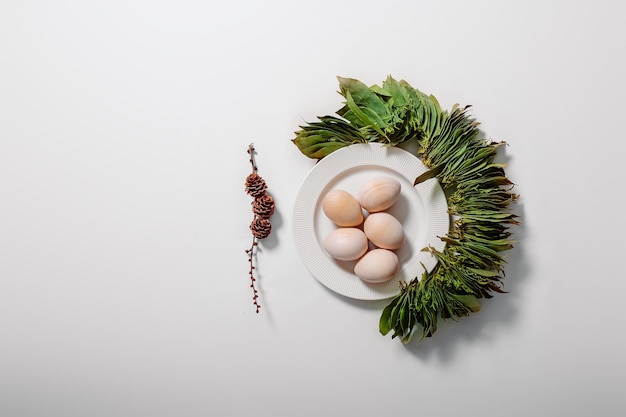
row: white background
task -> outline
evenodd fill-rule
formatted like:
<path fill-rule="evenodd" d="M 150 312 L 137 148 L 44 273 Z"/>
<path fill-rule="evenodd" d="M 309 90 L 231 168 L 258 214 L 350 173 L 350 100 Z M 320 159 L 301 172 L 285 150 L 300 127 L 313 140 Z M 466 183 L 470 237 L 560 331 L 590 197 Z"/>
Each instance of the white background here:
<path fill-rule="evenodd" d="M 624 325 L 623 160 L 626 32 L 624 8 L 618 1 L 303 1 L 5 1 L 0 2 L 0 416 L 378 416 L 382 415 L 477 416 L 625 415 L 626 370 Z M 524 222 L 514 233 L 520 244 L 509 253 L 504 294 L 485 301 L 481 312 L 457 322 L 443 321 L 434 337 L 408 346 L 378 333 L 378 317 L 386 302 L 360 302 L 333 295 L 308 273 L 295 251 L 291 217 L 298 188 L 314 164 L 290 142 L 299 125 L 341 108 L 336 75 L 380 84 L 389 74 L 437 97 L 444 108 L 469 103 L 486 136 L 506 142 L 507 171 L 521 197 L 515 208 Z M 252 141 L 256 145 L 258 167 L 277 203 L 272 236 L 262 243 L 257 259 L 262 311 L 254 314 L 245 251 L 250 245 L 250 201 L 242 185 L 250 169 L 246 148 Z"/>

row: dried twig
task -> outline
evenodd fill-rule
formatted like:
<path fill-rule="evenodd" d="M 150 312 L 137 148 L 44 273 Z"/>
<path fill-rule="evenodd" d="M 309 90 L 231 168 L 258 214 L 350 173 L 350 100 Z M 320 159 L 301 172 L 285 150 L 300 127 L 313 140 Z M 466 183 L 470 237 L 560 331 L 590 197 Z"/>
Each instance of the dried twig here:
<path fill-rule="evenodd" d="M 245 183 L 246 193 L 253 197 L 252 208 L 254 217 L 250 225 L 250 229 L 253 237 L 251 247 L 245 251 L 247 253 L 250 266 L 249 274 L 251 282 L 250 286 L 253 291 L 253 303 L 256 308 L 256 313 L 259 313 L 261 305 L 258 302 L 258 291 L 255 284 L 257 280 L 254 273 L 255 267 L 254 265 L 255 251 L 258 245 L 258 240 L 266 238 L 271 232 L 271 224 L 269 219 L 274 212 L 275 203 L 272 197 L 267 192 L 267 185 L 264 179 L 257 174 L 258 170 L 254 156 L 255 150 L 253 144 L 250 144 L 247 151 L 250 156 L 249 160 L 253 171 L 247 177 Z"/>

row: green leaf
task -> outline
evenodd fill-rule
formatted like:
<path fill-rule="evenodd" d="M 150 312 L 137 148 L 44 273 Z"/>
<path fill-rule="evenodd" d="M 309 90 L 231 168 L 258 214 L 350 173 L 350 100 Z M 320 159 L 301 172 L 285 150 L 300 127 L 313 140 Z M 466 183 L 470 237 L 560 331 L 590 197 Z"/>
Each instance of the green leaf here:
<path fill-rule="evenodd" d="M 473 312 L 477 312 L 481 310 L 482 306 L 482 305 L 477 297 L 473 295 L 453 295 L 454 298 L 458 300 L 469 309 Z"/>
<path fill-rule="evenodd" d="M 346 121 L 332 116 L 319 117 L 319 122 L 314 122 L 302 127 L 300 131 L 296 132 L 296 136 L 292 141 L 305 156 L 316 159 L 320 159 L 328 155 L 336 150 L 354 143 L 363 143 L 367 142 L 359 130 L 355 128 Z"/>
<path fill-rule="evenodd" d="M 379 321 L 379 330 L 382 335 L 386 335 L 392 330 L 393 326 L 390 320 L 391 316 L 391 313 L 395 306 L 398 301 L 397 296 L 391 303 L 384 308 Z"/>
<path fill-rule="evenodd" d="M 340 87 L 340 92 L 346 99 L 349 94 L 355 104 L 362 108 L 366 108 L 379 115 L 381 119 L 389 114 L 388 109 L 383 101 L 374 91 L 358 80 L 350 78 L 337 77 Z"/>
<path fill-rule="evenodd" d="M 413 185 L 415 186 L 432 178 L 434 178 L 442 172 L 443 168 L 442 166 L 438 166 L 425 172 L 416 178 Z"/>
<path fill-rule="evenodd" d="M 366 108 L 362 109 L 357 105 L 349 91 L 346 91 L 345 96 L 347 101 L 347 105 L 350 110 L 356 117 L 356 119 L 350 117 L 349 113 L 345 113 L 344 116 L 350 119 L 353 123 L 360 122 L 359 124 L 364 127 L 373 129 L 382 136 L 385 137 L 385 134 L 382 130 L 380 126 L 384 126 L 384 123 L 376 113 Z"/>

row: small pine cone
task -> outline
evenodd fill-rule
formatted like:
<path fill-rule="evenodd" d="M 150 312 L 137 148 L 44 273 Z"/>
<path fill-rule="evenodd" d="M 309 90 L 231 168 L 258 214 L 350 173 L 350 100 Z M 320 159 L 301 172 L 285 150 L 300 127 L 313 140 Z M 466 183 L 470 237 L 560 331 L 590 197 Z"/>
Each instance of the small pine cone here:
<path fill-rule="evenodd" d="M 255 215 L 261 218 L 265 219 L 269 219 L 273 214 L 275 209 L 275 205 L 274 200 L 270 195 L 266 194 L 256 198 L 252 203 L 252 208 Z"/>
<path fill-rule="evenodd" d="M 246 193 L 250 195 L 255 198 L 264 195 L 267 188 L 267 185 L 264 179 L 256 173 L 253 173 L 248 175 L 246 179 L 245 184 Z"/>
<path fill-rule="evenodd" d="M 250 225 L 250 229 L 254 237 L 258 239 L 263 239 L 269 236 L 271 232 L 271 222 L 267 219 L 259 218 L 255 218 Z"/>

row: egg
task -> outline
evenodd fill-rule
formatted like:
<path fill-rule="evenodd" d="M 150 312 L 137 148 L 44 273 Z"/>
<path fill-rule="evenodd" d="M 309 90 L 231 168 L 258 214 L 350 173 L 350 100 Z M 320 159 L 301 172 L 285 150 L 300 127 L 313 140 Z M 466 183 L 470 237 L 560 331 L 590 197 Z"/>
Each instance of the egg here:
<path fill-rule="evenodd" d="M 363 227 L 364 232 L 367 238 L 377 247 L 392 250 L 399 249 L 405 243 L 405 234 L 402 224 L 392 215 L 386 212 L 377 212 L 369 214 L 365 220 Z"/>
<path fill-rule="evenodd" d="M 371 213 L 385 210 L 391 207 L 399 198 L 401 190 L 401 183 L 392 177 L 383 176 L 373 178 L 367 181 L 359 190 L 357 198 L 361 206 Z"/>
<path fill-rule="evenodd" d="M 364 255 L 368 249 L 368 242 L 367 238 L 362 230 L 358 228 L 352 228 L 344 227 L 342 228 L 337 228 L 327 235 L 323 242 L 323 247 L 330 256 L 336 259 L 346 261 L 352 261 L 357 259 Z"/>
<path fill-rule="evenodd" d="M 352 227 L 359 226 L 363 221 L 363 211 L 357 199 L 351 194 L 344 190 L 336 189 L 328 192 L 324 197 L 322 201 L 322 209 L 326 216 L 334 223 L 338 226 L 345 227 Z"/>
<path fill-rule="evenodd" d="M 355 275 L 364 281 L 371 283 L 380 283 L 388 281 L 395 275 L 399 267 L 399 261 L 397 255 L 392 251 L 385 249 L 372 249 L 356 262 L 354 269 Z"/>

